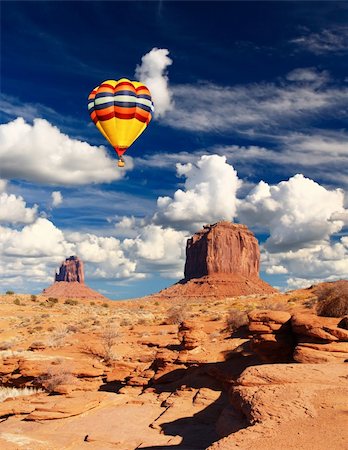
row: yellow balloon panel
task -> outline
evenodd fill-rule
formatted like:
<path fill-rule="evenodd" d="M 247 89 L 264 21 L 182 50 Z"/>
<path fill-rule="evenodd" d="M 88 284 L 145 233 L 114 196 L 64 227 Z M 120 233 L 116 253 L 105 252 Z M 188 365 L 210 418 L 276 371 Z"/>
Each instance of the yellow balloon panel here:
<path fill-rule="evenodd" d="M 118 80 L 109 80 L 105 81 L 91 92 L 88 101 L 88 108 L 92 119 L 101 133 L 111 144 L 120 155 L 140 136 L 140 134 L 144 131 L 151 119 L 154 108 L 149 90 L 141 82 L 132 82 L 125 78 Z"/>

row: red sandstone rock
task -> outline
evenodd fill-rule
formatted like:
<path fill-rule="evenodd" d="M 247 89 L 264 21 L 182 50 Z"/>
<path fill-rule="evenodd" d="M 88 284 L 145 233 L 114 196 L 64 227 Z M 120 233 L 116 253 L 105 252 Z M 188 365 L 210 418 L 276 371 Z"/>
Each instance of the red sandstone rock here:
<path fill-rule="evenodd" d="M 43 290 L 43 295 L 49 297 L 77 299 L 85 299 L 94 300 L 107 301 L 108 299 L 101 294 L 94 290 L 90 288 L 85 284 L 82 284 L 78 282 L 66 282 L 62 281 L 60 282 L 56 282 L 49 287 Z"/>
<path fill-rule="evenodd" d="M 60 267 L 59 272 L 55 276 L 55 281 L 59 281 L 74 282 L 84 283 L 84 275 L 83 262 L 76 256 L 71 256 L 65 260 Z"/>
<path fill-rule="evenodd" d="M 213 225 L 207 225 L 187 241 L 185 271 L 185 279 L 198 278 L 206 275 L 219 274 L 238 274 L 248 277 L 258 277 L 259 269 L 260 253 L 257 240 L 245 225 L 234 224 L 229 222 L 220 222 Z"/>
<path fill-rule="evenodd" d="M 337 318 L 321 317 L 311 314 L 297 314 L 292 317 L 291 323 L 294 333 L 304 336 L 321 339 L 327 341 L 348 341 L 348 330 L 338 327 L 341 319 Z"/>
<path fill-rule="evenodd" d="M 217 297 L 238 296 L 256 294 L 267 294 L 276 293 L 275 289 L 259 278 L 260 253 L 257 240 L 245 225 L 234 224 L 229 222 L 221 222 L 206 226 L 187 241 L 185 271 L 185 279 L 161 292 L 156 296 L 173 298 L 178 297 Z"/>
<path fill-rule="evenodd" d="M 199 323 L 191 321 L 184 321 L 179 327 L 178 337 L 181 342 L 181 345 L 184 350 L 192 350 L 200 346 L 206 338 L 206 333 L 201 330 Z"/>
<path fill-rule="evenodd" d="M 76 256 L 71 256 L 64 261 L 61 266 L 58 273 L 55 274 L 55 282 L 47 288 L 43 290 L 43 295 L 50 297 L 61 298 L 99 300 L 104 301 L 109 300 L 101 294 L 88 287 L 84 282 L 84 273 L 83 262 Z"/>

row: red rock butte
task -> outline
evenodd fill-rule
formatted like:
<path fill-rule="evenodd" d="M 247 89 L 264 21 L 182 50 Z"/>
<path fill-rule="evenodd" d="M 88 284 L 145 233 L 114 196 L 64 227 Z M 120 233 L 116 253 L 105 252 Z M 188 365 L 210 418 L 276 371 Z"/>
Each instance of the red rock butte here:
<path fill-rule="evenodd" d="M 43 295 L 52 297 L 71 298 L 98 300 L 106 300 L 108 299 L 101 294 L 87 286 L 84 282 L 84 266 L 82 261 L 76 256 L 70 256 L 60 266 L 58 273 L 55 273 L 55 282 L 47 288 L 43 290 Z"/>
<path fill-rule="evenodd" d="M 224 221 L 205 226 L 187 241 L 185 270 L 184 274 L 185 278 L 174 285 L 161 291 L 158 295 L 166 297 L 193 297 L 197 296 L 214 297 L 239 296 L 257 294 L 268 294 L 278 292 L 259 277 L 260 253 L 258 242 L 253 233 L 244 225 Z"/>

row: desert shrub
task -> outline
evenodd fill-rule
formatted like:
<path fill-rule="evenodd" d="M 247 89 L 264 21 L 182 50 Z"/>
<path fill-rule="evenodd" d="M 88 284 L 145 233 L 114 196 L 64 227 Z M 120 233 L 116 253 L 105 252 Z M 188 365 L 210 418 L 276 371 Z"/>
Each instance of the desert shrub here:
<path fill-rule="evenodd" d="M 316 293 L 318 300 L 316 311 L 319 316 L 334 317 L 342 317 L 348 314 L 348 281 L 344 280 L 339 281 L 322 286 L 316 291 Z"/>
<path fill-rule="evenodd" d="M 155 304 L 155 306 L 159 306 L 159 302 L 157 301 L 153 304 Z"/>
<path fill-rule="evenodd" d="M 113 348 L 116 342 L 116 338 L 118 337 L 118 332 L 116 328 L 108 326 L 103 331 L 100 336 L 102 347 L 102 351 L 101 355 L 105 363 L 108 364 L 112 361 L 116 359 L 116 355 L 114 352 Z"/>
<path fill-rule="evenodd" d="M 77 300 L 70 299 L 66 299 L 64 303 L 64 304 L 68 305 L 75 306 L 79 303 L 78 302 Z"/>
<path fill-rule="evenodd" d="M 49 366 L 50 367 L 35 380 L 36 384 L 44 388 L 49 392 L 54 392 L 57 387 L 62 385 L 71 384 L 75 383 L 75 378 L 72 374 L 71 369 L 65 365 L 61 363 L 58 364 Z"/>
<path fill-rule="evenodd" d="M 21 305 L 20 300 L 17 298 L 12 302 L 16 305 Z"/>
<path fill-rule="evenodd" d="M 174 306 L 168 310 L 168 315 L 166 320 L 166 324 L 179 324 L 183 322 L 187 319 L 187 313 L 182 307 Z"/>
<path fill-rule="evenodd" d="M 318 300 L 317 301 L 317 297 L 313 296 L 315 297 L 311 297 L 305 300 L 303 304 L 306 308 L 310 309 L 314 307 L 316 304 Z"/>
<path fill-rule="evenodd" d="M 39 305 L 43 307 L 46 307 L 47 305 L 47 303 L 45 302 L 40 302 L 40 304 Z"/>
<path fill-rule="evenodd" d="M 231 332 L 235 332 L 236 331 L 242 327 L 248 325 L 249 321 L 246 312 L 238 310 L 239 309 L 233 309 L 231 310 L 230 310 L 229 314 L 226 320 L 227 326 L 227 327 Z"/>
<path fill-rule="evenodd" d="M 15 342 L 13 339 L 12 340 L 4 341 L 3 340 L 0 344 L 0 351 L 9 350 L 12 348 Z"/>
<path fill-rule="evenodd" d="M 32 294 L 30 298 L 32 300 L 30 301 L 36 302 L 37 300 L 37 296 L 33 294 Z"/>
<path fill-rule="evenodd" d="M 7 290 L 6 293 L 6 295 L 14 295 L 14 291 L 12 290 Z"/>
<path fill-rule="evenodd" d="M 104 303 L 103 302 L 102 307 L 107 308 L 109 308 L 109 304 L 108 303 Z"/>
<path fill-rule="evenodd" d="M 75 333 L 79 331 L 79 327 L 75 325 L 71 324 L 66 327 L 67 332 Z"/>
<path fill-rule="evenodd" d="M 58 303 L 58 299 L 57 298 L 49 297 L 48 300 L 48 302 L 54 304 Z"/>
<path fill-rule="evenodd" d="M 127 319 L 125 318 L 121 320 L 120 325 L 121 326 L 127 326 L 131 325 L 132 321 L 131 323 L 130 319 Z"/>
<path fill-rule="evenodd" d="M 67 336 L 69 333 L 68 329 L 64 326 L 60 326 L 50 335 L 48 340 L 48 344 L 50 347 L 57 348 L 63 345 Z"/>
<path fill-rule="evenodd" d="M 90 304 L 92 306 L 96 305 L 95 304 L 95 302 L 91 301 Z"/>
<path fill-rule="evenodd" d="M 273 303 L 269 302 L 271 303 L 264 303 L 259 305 L 257 309 L 267 310 L 280 311 L 287 311 L 288 309 L 288 305 L 284 303 Z"/>

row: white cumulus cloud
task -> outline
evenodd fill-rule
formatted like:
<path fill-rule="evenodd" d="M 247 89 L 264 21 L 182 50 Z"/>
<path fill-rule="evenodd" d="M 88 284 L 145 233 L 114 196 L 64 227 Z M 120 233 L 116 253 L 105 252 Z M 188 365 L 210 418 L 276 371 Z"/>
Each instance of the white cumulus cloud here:
<path fill-rule="evenodd" d="M 184 189 L 178 189 L 172 198 L 167 196 L 158 198 L 157 203 L 158 210 L 155 216 L 156 223 L 167 225 L 183 230 L 188 230 L 195 231 L 204 224 L 208 222 L 212 223 L 222 220 L 231 220 L 235 217 L 237 204 L 236 193 L 241 184 L 236 172 L 233 167 L 226 162 L 226 157 L 215 155 L 203 155 L 196 164 L 177 165 L 177 174 L 186 178 L 184 185 Z"/>
<path fill-rule="evenodd" d="M 135 76 L 138 80 L 142 82 L 149 88 L 155 108 L 155 117 L 161 117 L 168 111 L 172 109 L 172 95 L 169 88 L 167 72 L 167 67 L 171 65 L 173 61 L 169 57 L 169 50 L 165 49 L 154 48 L 142 57 L 141 64 L 136 67 Z"/>
<path fill-rule="evenodd" d="M 0 240 L 0 249 L 4 255 L 19 256 L 26 258 L 31 257 L 61 256 L 72 253 L 73 245 L 65 241 L 63 232 L 59 229 L 50 221 L 44 218 L 38 218 L 34 223 L 25 226 L 23 229 L 19 230 L 1 227 Z"/>
<path fill-rule="evenodd" d="M 15 224 L 22 223 L 26 224 L 31 223 L 36 219 L 38 209 L 38 205 L 34 205 L 32 208 L 26 206 L 26 202 L 24 200 L 21 196 L 16 196 L 13 194 L 8 194 L 5 192 L 0 193 L 0 222 L 9 223 Z"/>
<path fill-rule="evenodd" d="M 53 191 L 51 195 L 52 199 L 52 206 L 55 207 L 61 205 L 63 201 L 63 197 L 60 191 Z"/>
<path fill-rule="evenodd" d="M 23 118 L 17 118 L 16 120 L 0 126 L 0 156 L 1 160 L 0 177 L 9 179 L 14 178 L 53 185 L 80 185 L 94 183 L 110 182 L 124 177 L 124 171 L 117 168 L 114 160 L 109 157 L 104 147 L 95 147 L 61 133 L 59 129 L 43 119 L 35 119 L 32 125 L 25 122 Z"/>
<path fill-rule="evenodd" d="M 298 174 L 286 181 L 282 181 L 276 185 L 269 185 L 262 181 L 249 193 L 239 206 L 238 215 L 240 220 L 250 226 L 259 226 L 265 228 L 270 234 L 265 245 L 269 251 L 282 251 L 290 249 L 296 249 L 311 245 L 316 242 L 327 239 L 333 234 L 341 230 L 344 224 L 342 220 L 335 219 L 335 214 L 344 212 L 344 193 L 341 189 L 329 190 L 301 174 Z"/>
<path fill-rule="evenodd" d="M 125 239 L 122 246 L 130 257 L 138 261 L 140 271 L 146 273 L 152 273 L 155 271 L 161 275 L 174 278 L 182 278 L 185 260 L 185 251 L 186 241 L 189 236 L 187 232 L 175 230 L 169 227 L 164 227 L 159 225 L 149 224 L 141 228 L 138 236 L 134 239 Z"/>

